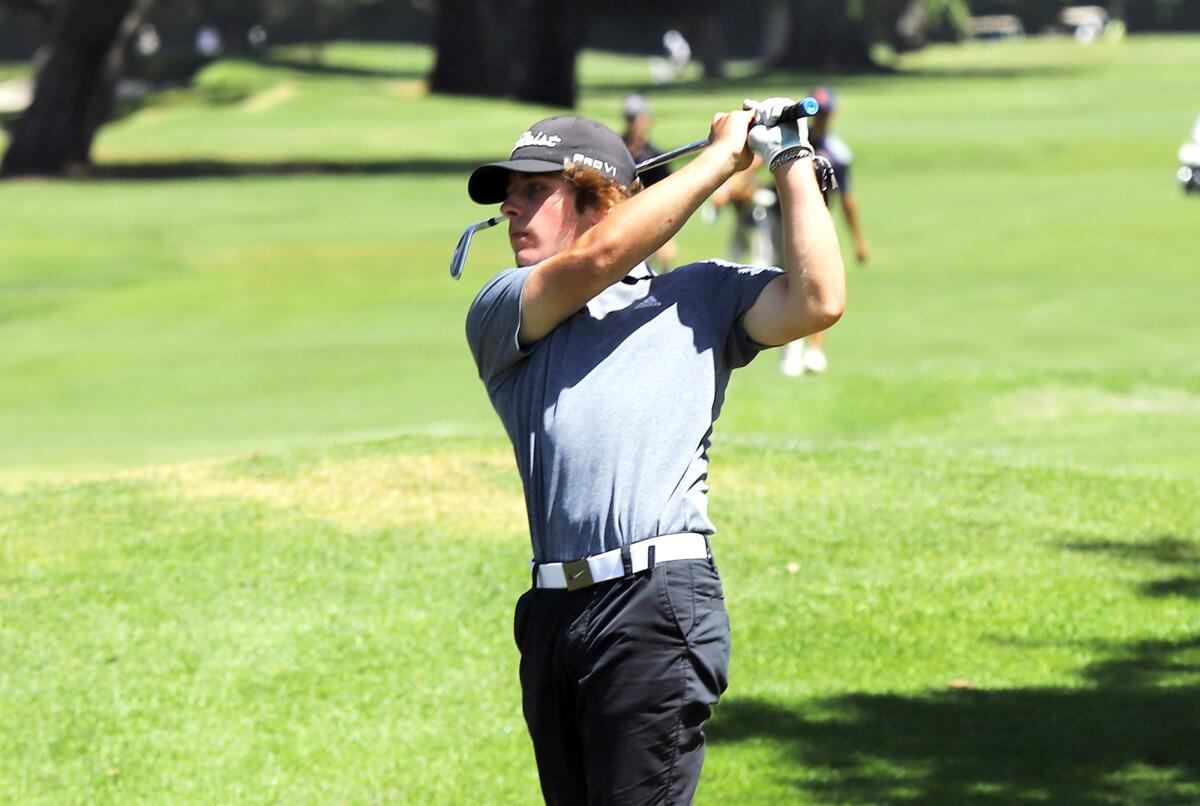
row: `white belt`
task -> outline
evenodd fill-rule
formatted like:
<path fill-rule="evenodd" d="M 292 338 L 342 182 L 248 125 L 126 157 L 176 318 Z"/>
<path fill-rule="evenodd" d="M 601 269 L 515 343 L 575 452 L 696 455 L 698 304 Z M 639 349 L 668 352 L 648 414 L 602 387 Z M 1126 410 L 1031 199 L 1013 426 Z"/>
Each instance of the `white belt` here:
<path fill-rule="evenodd" d="M 597 583 L 619 578 L 646 570 L 662 562 L 689 559 L 706 559 L 709 555 L 706 535 L 695 533 L 677 533 L 652 537 L 612 550 L 571 562 L 536 564 L 536 587 L 541 588 L 576 590 Z M 628 549 L 629 571 L 621 554 Z"/>

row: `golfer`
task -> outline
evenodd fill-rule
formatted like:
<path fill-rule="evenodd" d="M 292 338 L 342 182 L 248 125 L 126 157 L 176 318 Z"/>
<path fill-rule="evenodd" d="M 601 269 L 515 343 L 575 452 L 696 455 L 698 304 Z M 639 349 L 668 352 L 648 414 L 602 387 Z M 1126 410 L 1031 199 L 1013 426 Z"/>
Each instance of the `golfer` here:
<path fill-rule="evenodd" d="M 585 117 L 555 117 L 537 122 L 519 136 L 508 160 L 476 168 L 467 185 L 472 200 L 502 204 L 516 265 L 489 280 L 467 314 L 467 337 L 481 378 L 513 444 L 524 490 L 533 550 L 532 587 L 516 604 L 514 633 L 519 652 L 524 715 L 531 734 L 544 798 L 548 804 L 684 804 L 692 802 L 703 760 L 705 722 L 727 683 L 730 637 L 721 584 L 708 540 L 715 529 L 707 510 L 708 447 L 731 373 L 768 346 L 783 344 L 829 326 L 840 317 L 844 303 L 843 267 L 835 231 L 815 179 L 805 122 L 775 123 L 790 99 L 773 98 L 713 117 L 710 143 L 692 162 L 641 193 L 632 158 L 617 133 Z M 786 232 L 786 271 L 711 261 L 687 265 L 665 275 L 650 275 L 644 261 L 674 235 L 709 195 L 753 157 L 761 153 L 779 185 Z"/>

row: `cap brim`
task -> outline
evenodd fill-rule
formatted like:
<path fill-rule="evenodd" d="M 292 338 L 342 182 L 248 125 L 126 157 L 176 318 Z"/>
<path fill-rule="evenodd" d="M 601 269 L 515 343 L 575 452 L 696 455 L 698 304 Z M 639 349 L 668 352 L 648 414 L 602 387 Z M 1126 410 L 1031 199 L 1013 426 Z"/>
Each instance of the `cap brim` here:
<path fill-rule="evenodd" d="M 562 164 L 545 160 L 525 159 L 518 159 L 484 165 L 474 170 L 468 181 L 468 192 L 471 199 L 479 204 L 494 204 L 503 202 L 507 195 L 508 176 L 510 172 L 542 173 L 557 172 L 563 169 Z"/>

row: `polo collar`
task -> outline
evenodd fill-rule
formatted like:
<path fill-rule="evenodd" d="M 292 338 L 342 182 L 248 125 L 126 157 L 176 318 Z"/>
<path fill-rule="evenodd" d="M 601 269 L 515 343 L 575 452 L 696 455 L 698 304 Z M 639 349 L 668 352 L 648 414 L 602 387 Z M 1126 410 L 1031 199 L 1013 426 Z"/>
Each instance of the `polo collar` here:
<path fill-rule="evenodd" d="M 636 266 L 620 281 L 627 284 L 634 284 L 640 281 L 651 279 L 655 276 L 644 260 Z"/>

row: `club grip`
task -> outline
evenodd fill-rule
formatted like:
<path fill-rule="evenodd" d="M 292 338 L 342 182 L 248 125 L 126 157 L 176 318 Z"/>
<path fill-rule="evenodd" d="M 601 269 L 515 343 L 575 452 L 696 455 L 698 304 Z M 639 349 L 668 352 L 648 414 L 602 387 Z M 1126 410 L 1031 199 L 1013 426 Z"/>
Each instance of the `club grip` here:
<path fill-rule="evenodd" d="M 789 122 L 816 115 L 820 109 L 820 103 L 813 97 L 809 96 L 791 106 L 785 108 L 780 114 L 778 120 L 780 122 Z"/>

